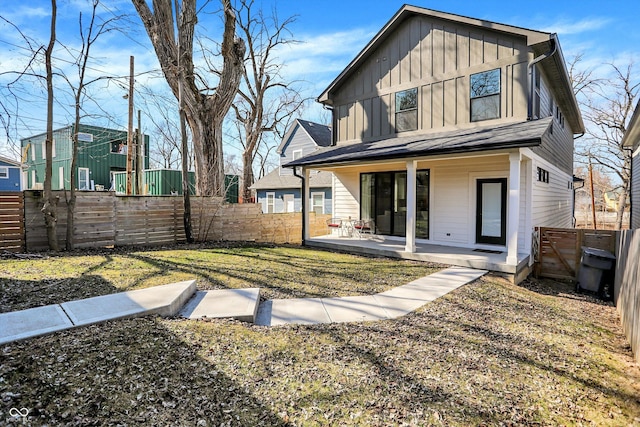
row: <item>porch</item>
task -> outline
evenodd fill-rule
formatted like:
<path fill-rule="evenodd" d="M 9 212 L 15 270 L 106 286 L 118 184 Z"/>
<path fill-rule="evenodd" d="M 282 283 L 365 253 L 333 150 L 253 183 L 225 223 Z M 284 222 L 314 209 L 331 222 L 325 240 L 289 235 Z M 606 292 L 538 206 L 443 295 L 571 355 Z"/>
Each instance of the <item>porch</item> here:
<path fill-rule="evenodd" d="M 438 263 L 449 265 L 467 267 L 501 273 L 511 276 L 514 282 L 518 283 L 526 278 L 530 271 L 528 253 L 518 253 L 518 260 L 517 265 L 507 264 L 507 251 L 487 251 L 478 249 L 441 245 L 416 242 L 415 252 L 407 252 L 404 238 L 375 235 L 370 238 L 346 237 L 341 237 L 334 235 L 324 235 L 311 238 L 305 240 L 305 246 L 336 250 L 358 254 L 364 254 Z"/>

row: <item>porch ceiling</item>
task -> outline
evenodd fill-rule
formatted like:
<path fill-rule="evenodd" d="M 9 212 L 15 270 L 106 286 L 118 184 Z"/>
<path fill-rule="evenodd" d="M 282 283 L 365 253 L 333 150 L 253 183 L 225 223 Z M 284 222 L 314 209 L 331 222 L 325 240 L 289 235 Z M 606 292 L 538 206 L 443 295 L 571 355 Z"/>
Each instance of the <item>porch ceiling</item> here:
<path fill-rule="evenodd" d="M 512 148 L 529 147 L 540 145 L 542 137 L 548 129 L 552 120 L 551 116 L 543 119 L 495 126 L 479 127 L 454 131 L 407 136 L 391 138 L 372 142 L 352 144 L 323 148 L 311 154 L 283 165 L 283 167 L 306 166 L 353 163 L 365 160 L 386 160 L 434 155 L 487 151 Z"/>

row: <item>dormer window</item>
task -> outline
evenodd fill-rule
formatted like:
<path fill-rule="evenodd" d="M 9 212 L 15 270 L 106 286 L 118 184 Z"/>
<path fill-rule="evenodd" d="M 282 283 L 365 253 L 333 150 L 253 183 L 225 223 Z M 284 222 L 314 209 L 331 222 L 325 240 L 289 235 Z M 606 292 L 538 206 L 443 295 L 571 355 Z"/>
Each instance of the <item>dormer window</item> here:
<path fill-rule="evenodd" d="M 417 129 L 417 88 L 415 88 L 395 93 L 395 107 L 396 111 L 395 116 L 395 123 L 396 132 L 410 131 Z"/>
<path fill-rule="evenodd" d="M 471 122 L 500 118 L 500 105 L 501 77 L 500 68 L 470 75 L 470 94 Z"/>

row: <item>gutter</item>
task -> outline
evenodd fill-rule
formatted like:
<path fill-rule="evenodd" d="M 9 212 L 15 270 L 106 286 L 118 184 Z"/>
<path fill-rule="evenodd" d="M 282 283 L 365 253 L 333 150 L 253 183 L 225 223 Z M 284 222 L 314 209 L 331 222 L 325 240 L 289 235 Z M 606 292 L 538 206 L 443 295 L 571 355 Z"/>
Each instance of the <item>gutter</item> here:
<path fill-rule="evenodd" d="M 528 63 L 529 84 L 528 97 L 528 109 L 527 120 L 533 120 L 533 97 L 535 82 L 534 78 L 535 78 L 534 67 L 537 63 L 554 55 L 558 51 L 558 47 L 557 34 L 553 33 L 550 38 L 551 45 L 551 49 L 547 52 L 535 58 Z"/>
<path fill-rule="evenodd" d="M 306 225 L 305 217 L 307 208 L 307 196 L 305 193 L 305 180 L 304 176 L 297 173 L 297 168 L 292 166 L 293 175 L 301 179 L 302 186 L 301 187 L 301 203 L 302 223 L 301 232 L 302 230 L 301 243 L 303 247 L 305 245 Z"/>

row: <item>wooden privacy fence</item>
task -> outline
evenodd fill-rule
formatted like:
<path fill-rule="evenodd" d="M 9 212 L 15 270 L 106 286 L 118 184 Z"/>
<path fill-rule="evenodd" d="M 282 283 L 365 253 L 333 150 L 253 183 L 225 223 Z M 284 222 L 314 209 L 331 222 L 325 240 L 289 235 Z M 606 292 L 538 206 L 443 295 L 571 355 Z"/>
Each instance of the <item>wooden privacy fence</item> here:
<path fill-rule="evenodd" d="M 116 196 L 111 192 L 78 192 L 74 217 L 74 244 L 78 248 L 137 245 L 155 245 L 172 244 L 186 241 L 183 222 L 184 207 L 182 197 L 168 196 Z M 221 198 L 191 197 L 191 205 L 193 237 L 200 242 L 217 240 L 248 241 L 271 243 L 301 243 L 302 213 L 272 214 L 263 214 L 259 204 L 228 204 Z M 42 206 L 41 194 L 33 191 L 24 191 L 25 249 L 29 251 L 48 250 L 48 245 L 43 216 L 40 210 Z M 53 192 L 59 196 L 57 231 L 59 246 L 65 247 L 67 222 L 65 192 Z M 326 221 L 330 216 L 310 213 L 310 236 L 326 234 Z"/>
<path fill-rule="evenodd" d="M 23 222 L 24 201 L 22 192 L 0 192 L 0 250 L 15 252 L 19 252 L 23 250 L 24 246 L 24 220 Z"/>
<path fill-rule="evenodd" d="M 583 246 L 606 250 L 615 254 L 616 231 L 606 230 L 568 229 L 537 227 L 534 240 L 537 241 L 537 250 L 534 254 L 535 260 L 534 274 L 538 277 L 544 277 L 560 279 L 576 280 L 581 258 Z"/>

